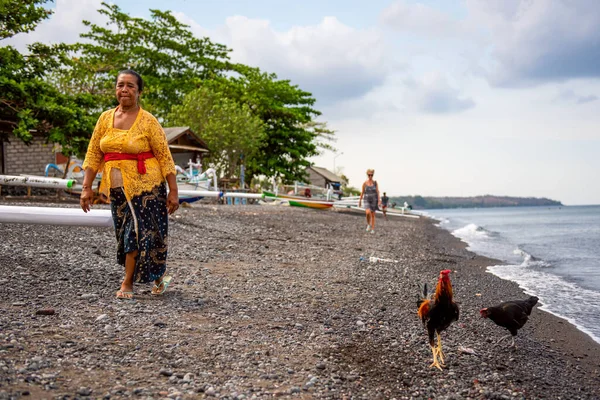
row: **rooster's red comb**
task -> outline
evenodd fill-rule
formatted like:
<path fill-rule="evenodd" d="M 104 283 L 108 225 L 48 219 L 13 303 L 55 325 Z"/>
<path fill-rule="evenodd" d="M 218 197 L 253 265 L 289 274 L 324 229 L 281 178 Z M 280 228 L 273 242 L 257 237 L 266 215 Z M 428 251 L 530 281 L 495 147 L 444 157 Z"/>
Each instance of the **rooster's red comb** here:
<path fill-rule="evenodd" d="M 440 275 L 449 275 L 451 272 L 451 270 L 447 269 L 446 270 L 442 270 L 440 273 Z"/>

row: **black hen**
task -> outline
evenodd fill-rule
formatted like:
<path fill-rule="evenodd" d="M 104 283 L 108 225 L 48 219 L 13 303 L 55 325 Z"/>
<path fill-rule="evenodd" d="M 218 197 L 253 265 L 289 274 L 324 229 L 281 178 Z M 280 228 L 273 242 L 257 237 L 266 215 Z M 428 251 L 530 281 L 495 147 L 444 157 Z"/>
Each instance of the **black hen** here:
<path fill-rule="evenodd" d="M 504 302 L 496 306 L 485 308 L 480 310 L 481 317 L 490 319 L 496 324 L 509 330 L 510 334 L 503 337 L 496 343 L 499 343 L 512 335 L 512 342 L 511 347 L 515 346 L 514 338 L 517 336 L 518 330 L 524 326 L 533 308 L 539 300 L 538 297 L 532 296 L 525 300 L 517 300 Z"/>

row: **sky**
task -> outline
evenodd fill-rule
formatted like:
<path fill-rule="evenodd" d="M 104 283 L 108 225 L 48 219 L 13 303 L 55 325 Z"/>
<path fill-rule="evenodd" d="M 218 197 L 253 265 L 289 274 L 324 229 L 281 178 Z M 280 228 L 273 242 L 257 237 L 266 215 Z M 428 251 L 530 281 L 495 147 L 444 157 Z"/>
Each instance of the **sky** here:
<path fill-rule="evenodd" d="M 373 167 L 380 189 L 390 195 L 454 196 L 497 195 L 552 198 L 568 205 L 600 204 L 600 9 L 596 0 L 372 0 L 312 0 L 292 1 L 270 0 L 112 0 L 124 11 L 136 17 L 149 17 L 149 9 L 170 10 L 199 37 L 205 36 L 232 49 L 231 60 L 262 68 L 314 94 L 321 120 L 336 132 L 336 153 L 329 151 L 311 159 L 316 165 L 344 173 L 354 187 L 361 187 L 367 169 Z M 56 0 L 51 6 L 56 13 L 30 34 L 21 34 L 3 42 L 23 49 L 30 42 L 76 42 L 85 29 L 80 21 L 105 22 L 97 12 L 101 0 Z"/>

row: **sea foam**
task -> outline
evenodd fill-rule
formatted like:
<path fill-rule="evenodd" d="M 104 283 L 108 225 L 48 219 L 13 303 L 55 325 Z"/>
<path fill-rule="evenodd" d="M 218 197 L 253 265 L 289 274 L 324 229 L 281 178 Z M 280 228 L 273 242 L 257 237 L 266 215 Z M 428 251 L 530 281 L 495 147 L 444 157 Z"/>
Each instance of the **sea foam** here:
<path fill-rule="evenodd" d="M 471 223 L 461 228 L 452 231 L 452 234 L 456 236 L 469 243 L 473 240 L 479 240 L 491 237 L 491 233 L 484 228 L 475 224 Z"/>

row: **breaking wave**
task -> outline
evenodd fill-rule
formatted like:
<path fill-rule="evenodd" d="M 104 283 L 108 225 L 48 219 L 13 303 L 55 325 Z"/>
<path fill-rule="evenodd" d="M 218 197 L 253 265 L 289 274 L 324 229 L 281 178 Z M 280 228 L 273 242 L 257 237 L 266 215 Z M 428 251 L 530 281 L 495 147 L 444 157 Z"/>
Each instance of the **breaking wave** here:
<path fill-rule="evenodd" d="M 493 234 L 484 228 L 475 224 L 471 223 L 461 228 L 453 230 L 452 234 L 458 237 L 464 241 L 470 243 L 474 240 L 478 240 L 490 238 Z"/>

